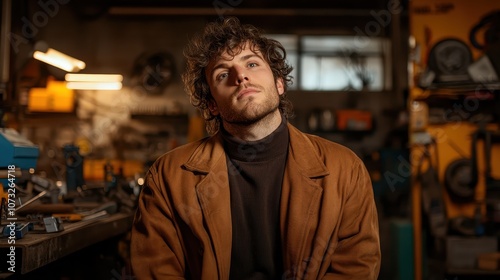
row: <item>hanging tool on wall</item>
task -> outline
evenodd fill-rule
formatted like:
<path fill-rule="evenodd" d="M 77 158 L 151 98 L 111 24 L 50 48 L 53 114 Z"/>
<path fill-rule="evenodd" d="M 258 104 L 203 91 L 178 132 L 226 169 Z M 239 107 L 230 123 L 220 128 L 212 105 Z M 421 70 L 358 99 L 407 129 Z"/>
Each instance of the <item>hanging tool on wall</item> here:
<path fill-rule="evenodd" d="M 472 45 L 477 49 L 482 51 L 485 54 L 476 61 L 469 67 L 469 74 L 475 82 L 494 82 L 499 81 L 500 71 L 500 10 L 495 10 L 483 16 L 477 24 L 473 26 L 469 34 L 469 38 Z M 477 34 L 484 30 L 484 34 L 482 42 L 478 42 L 477 38 Z"/>
<path fill-rule="evenodd" d="M 442 187 L 439 181 L 437 171 L 434 166 L 439 166 L 438 163 L 435 140 L 432 143 L 423 145 L 423 153 L 418 166 L 417 180 L 419 180 L 422 187 L 422 195 L 423 209 L 428 216 L 430 232 L 434 237 L 439 238 L 445 237 L 447 230 L 447 220 Z M 433 163 L 431 152 L 432 147 L 436 156 L 435 162 Z M 429 163 L 426 171 L 422 171 L 425 162 Z"/>
<path fill-rule="evenodd" d="M 484 152 L 485 170 L 484 174 L 485 178 L 486 186 L 486 190 L 488 199 L 493 200 L 500 200 L 500 179 L 495 179 L 491 174 L 491 158 L 492 146 L 493 140 L 500 141 L 500 132 L 488 130 L 484 128 L 480 128 L 475 132 L 473 134 L 473 138 L 471 150 L 472 170 L 472 178 L 474 178 L 471 182 L 471 186 L 476 185 L 478 180 L 479 174 L 478 168 L 477 149 L 477 143 L 479 139 L 483 139 L 484 143 L 483 148 Z"/>
<path fill-rule="evenodd" d="M 471 156 L 470 160 L 465 157 L 452 161 L 447 167 L 445 173 L 445 181 L 448 193 L 455 202 L 462 203 L 469 203 L 474 201 L 475 197 L 475 193 L 479 179 L 478 162 L 478 141 L 482 139 L 484 143 L 483 150 L 485 165 L 485 172 L 484 172 L 488 196 L 500 199 L 500 180 L 492 177 L 491 172 L 491 146 L 495 139 L 500 139 L 500 133 L 495 131 L 487 130 L 484 128 L 480 128 L 473 133 L 472 132 L 471 151 Z"/>
<path fill-rule="evenodd" d="M 500 132 L 496 131 L 488 130 L 481 126 L 473 135 L 472 154 L 472 176 L 478 180 L 479 175 L 477 159 L 477 143 L 479 139 L 483 140 L 484 161 L 485 171 L 484 171 L 486 190 L 486 200 L 487 214 L 489 218 L 489 222 L 493 224 L 500 224 L 500 179 L 494 178 L 491 173 L 492 168 L 491 163 L 492 144 L 495 142 L 500 143 Z"/>

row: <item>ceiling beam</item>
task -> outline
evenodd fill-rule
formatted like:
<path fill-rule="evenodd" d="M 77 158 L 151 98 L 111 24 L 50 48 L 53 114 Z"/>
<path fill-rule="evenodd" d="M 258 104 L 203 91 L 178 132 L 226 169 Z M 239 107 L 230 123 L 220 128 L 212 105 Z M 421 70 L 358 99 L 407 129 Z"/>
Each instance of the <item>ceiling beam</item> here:
<path fill-rule="evenodd" d="M 220 15 L 222 11 L 225 16 L 280 16 L 284 17 L 305 16 L 317 17 L 318 16 L 369 16 L 370 10 L 356 9 L 293 9 L 271 8 L 224 8 L 220 9 L 212 8 L 186 8 L 164 7 L 126 7 L 114 6 L 109 8 L 108 13 L 112 15 L 143 16 L 162 16 L 166 15 L 175 16 L 215 16 Z"/>

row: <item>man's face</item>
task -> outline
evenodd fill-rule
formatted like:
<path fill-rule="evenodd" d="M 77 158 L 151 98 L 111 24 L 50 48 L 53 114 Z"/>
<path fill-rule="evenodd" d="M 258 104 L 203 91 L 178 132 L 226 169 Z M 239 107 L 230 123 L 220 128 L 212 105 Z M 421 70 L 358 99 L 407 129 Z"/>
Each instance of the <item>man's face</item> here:
<path fill-rule="evenodd" d="M 213 61 L 206 67 L 205 72 L 213 99 L 209 104 L 210 111 L 214 115 L 220 115 L 224 123 L 242 125 L 246 125 L 255 123 L 277 110 L 279 105 L 279 95 L 284 94 L 284 88 L 281 80 L 275 81 L 269 65 L 263 58 L 260 52 L 251 50 L 249 44 L 246 44 L 240 53 L 233 57 L 229 55 L 225 52 Z"/>

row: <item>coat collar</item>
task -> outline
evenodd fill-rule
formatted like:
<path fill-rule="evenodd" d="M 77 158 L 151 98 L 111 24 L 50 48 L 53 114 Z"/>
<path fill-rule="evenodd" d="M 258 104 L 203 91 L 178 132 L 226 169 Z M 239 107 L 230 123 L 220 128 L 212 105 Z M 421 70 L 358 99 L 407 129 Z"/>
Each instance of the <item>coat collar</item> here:
<path fill-rule="evenodd" d="M 329 173 L 326 167 L 323 163 L 318 154 L 313 151 L 320 151 L 311 141 L 306 135 L 293 126 L 289 124 L 290 140 L 290 145 L 289 158 L 291 157 L 296 162 L 297 166 L 303 173 L 306 177 L 313 178 L 325 176 L 329 174 Z"/>
<path fill-rule="evenodd" d="M 221 157 L 225 156 L 222 140 L 222 136 L 218 133 L 212 137 L 206 138 L 206 141 L 202 142 L 202 144 L 197 147 L 188 160 L 184 165 L 184 167 L 191 171 L 200 172 L 206 174 L 215 168 L 221 159 Z"/>
<path fill-rule="evenodd" d="M 314 217 L 317 213 L 323 189 L 313 180 L 330 174 L 320 157 L 315 151 L 319 150 L 308 137 L 293 126 L 288 124 L 290 136 L 289 151 L 283 184 L 280 208 L 280 224 L 285 268 L 289 269 L 300 264 L 302 259 L 307 257 L 307 244 L 311 238 L 311 232 L 307 229 L 311 227 L 311 223 L 316 223 Z M 219 279 L 228 279 L 230 266 L 232 237 L 229 180 L 225 154 L 220 134 L 216 134 L 202 142 L 183 166 L 188 170 L 206 175 L 196 186 L 196 191 L 207 227 L 212 240 L 219 273 Z"/>
<path fill-rule="evenodd" d="M 291 156 L 297 164 L 297 167 L 302 171 L 305 176 L 312 178 L 324 176 L 328 175 L 328 171 L 326 167 L 320 159 L 318 154 L 304 151 L 312 151 L 316 150 L 308 137 L 292 125 L 287 123 L 290 135 L 290 144 L 289 157 Z M 207 174 L 214 169 L 217 164 L 225 154 L 220 133 L 219 133 L 209 138 L 208 137 L 206 142 L 198 147 L 184 165 L 189 170 Z"/>

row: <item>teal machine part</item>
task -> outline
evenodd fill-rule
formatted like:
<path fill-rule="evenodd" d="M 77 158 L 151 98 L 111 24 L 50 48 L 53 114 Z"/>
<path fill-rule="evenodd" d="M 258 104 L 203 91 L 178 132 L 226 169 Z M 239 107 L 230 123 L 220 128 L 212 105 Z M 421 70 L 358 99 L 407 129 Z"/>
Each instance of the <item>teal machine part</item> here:
<path fill-rule="evenodd" d="M 65 156 L 66 162 L 66 178 L 67 188 L 68 192 L 77 191 L 79 187 L 85 186 L 85 181 L 83 175 L 83 162 L 84 158 L 80 155 L 79 151 L 79 147 L 71 144 L 63 146 L 63 151 Z"/>
<path fill-rule="evenodd" d="M 12 169 L 8 166 L 15 166 L 16 169 L 21 169 L 21 171 L 28 170 L 36 167 L 37 162 L 39 155 L 39 148 L 15 130 L 10 128 L 0 128 L 0 170 Z M 7 178 L 0 178 L 0 183 L 6 188 L 9 182 Z"/>

